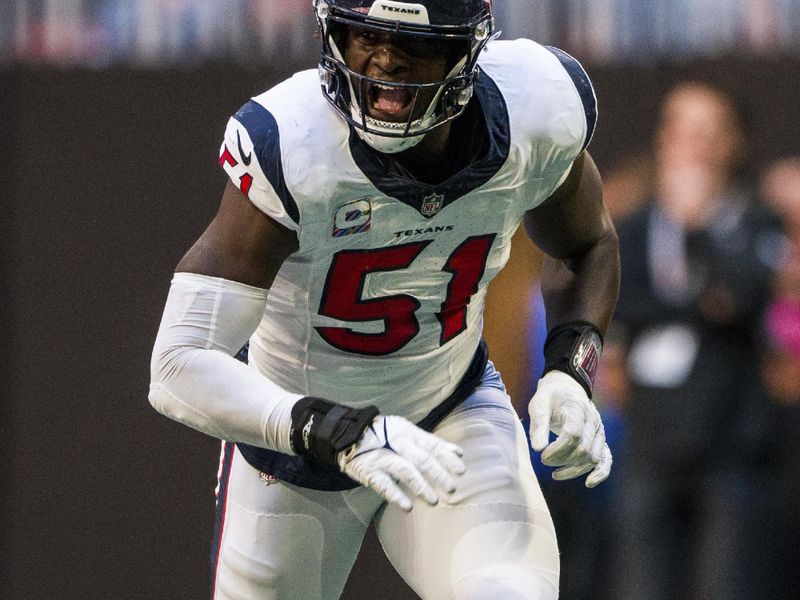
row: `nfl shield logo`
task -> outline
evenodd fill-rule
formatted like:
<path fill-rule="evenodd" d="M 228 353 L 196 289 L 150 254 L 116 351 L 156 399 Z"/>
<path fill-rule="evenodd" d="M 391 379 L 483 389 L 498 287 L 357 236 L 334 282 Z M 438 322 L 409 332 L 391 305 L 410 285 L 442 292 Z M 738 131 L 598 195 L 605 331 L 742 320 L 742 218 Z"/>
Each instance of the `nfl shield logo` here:
<path fill-rule="evenodd" d="M 438 213 L 442 207 L 444 196 L 440 194 L 433 193 L 423 199 L 420 211 L 423 216 L 427 217 L 431 217 Z"/>

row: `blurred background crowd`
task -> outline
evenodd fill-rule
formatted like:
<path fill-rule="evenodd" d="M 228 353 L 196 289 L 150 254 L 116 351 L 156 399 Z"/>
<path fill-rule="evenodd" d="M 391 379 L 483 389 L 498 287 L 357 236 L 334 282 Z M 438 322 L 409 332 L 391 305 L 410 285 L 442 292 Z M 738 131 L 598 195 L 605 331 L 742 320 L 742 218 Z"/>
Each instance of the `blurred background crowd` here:
<path fill-rule="evenodd" d="M 607 336 L 595 398 L 602 411 L 616 461 L 613 476 L 606 484 L 590 492 L 580 482 L 555 483 L 533 455 L 562 545 L 562 600 L 761 600 L 800 598 L 800 104 L 795 80 L 783 80 L 785 65 L 800 66 L 800 0 L 494 0 L 504 39 L 523 36 L 566 49 L 585 64 L 598 89 L 601 124 L 592 151 L 606 179 L 606 199 L 617 223 L 622 253 L 622 292 L 613 327 Z M 110 84 L 104 73 L 136 81 L 135 88 L 193 86 L 193 72 L 224 82 L 223 71 L 252 78 L 245 88 L 254 94 L 267 84 L 269 71 L 314 67 L 317 50 L 310 0 L 0 0 L 0 132 L 5 140 L 18 141 L 35 130 L 36 149 L 1 162 L 12 167 L 0 179 L 10 193 L 3 266 L 12 290 L 20 295 L 5 333 L 16 344 L 18 369 L 8 375 L 12 401 L 5 408 L 16 418 L 9 437 L 14 444 L 4 461 L 15 490 L 6 497 L 6 597 L 40 598 L 48 583 L 22 577 L 67 552 L 53 547 L 54 522 L 36 516 L 14 521 L 31 502 L 40 502 L 53 479 L 31 477 L 29 465 L 58 464 L 60 453 L 45 451 L 46 459 L 21 457 L 47 446 L 40 425 L 53 400 L 23 374 L 39 368 L 48 350 L 37 343 L 26 355 L 30 327 L 21 325 L 31 305 L 27 299 L 41 292 L 13 262 L 48 237 L 30 223 L 41 223 L 55 203 L 47 190 L 38 204 L 30 174 L 46 178 L 46 146 L 61 138 L 64 152 L 74 152 L 58 129 L 48 129 L 48 114 L 58 106 L 44 105 L 23 119 L 23 104 L 36 105 L 45 92 L 66 103 L 77 79 L 94 82 L 97 89 Z M 125 306 L 131 288 L 114 300 L 128 315 L 111 326 L 132 331 L 119 363 L 138 361 L 127 390 L 131 422 L 152 419 L 144 396 L 148 353 L 170 268 L 165 260 L 125 274 L 154 290 L 135 295 L 138 306 Z M 521 414 L 537 379 L 545 330 L 533 269 L 511 271 L 518 279 L 508 289 L 522 290 L 530 301 L 523 347 L 516 346 L 516 358 L 497 357 Z M 139 116 L 151 110 L 163 122 L 163 137 L 181 136 L 181 126 L 220 134 L 223 118 L 244 101 L 238 91 L 199 120 L 202 109 L 189 107 L 182 122 L 134 94 L 121 98 L 100 95 L 102 102 L 132 102 Z M 180 235 L 181 220 L 160 205 L 172 201 L 166 193 L 152 203 L 158 207 L 148 250 L 172 261 L 196 235 L 197 223 Z M 133 525 L 118 541 L 149 558 L 133 561 L 125 550 L 110 551 L 114 556 L 128 557 L 143 589 L 206 589 L 195 581 L 177 585 L 146 570 L 161 561 L 159 547 L 147 547 Z M 106 198 L 129 194 L 131 220 L 144 193 L 140 180 L 126 180 L 124 193 L 104 170 L 136 172 L 133 164 L 59 172 L 59 186 L 78 171 L 87 175 L 76 189 L 101 187 Z M 487 336 L 500 352 L 515 315 L 507 315 L 503 297 L 489 304 L 501 313 L 487 315 Z M 88 232 L 100 217 L 75 217 L 69 251 L 79 253 L 82 235 L 94 240 L 93 254 L 104 250 Z M 74 578 L 59 597 L 157 597 L 129 587 L 122 596 L 89 593 Z M 103 401 L 92 402 L 91 390 L 76 393 L 76 410 L 96 414 L 108 394 L 125 398 L 122 389 L 102 389 Z M 159 422 L 150 441 L 172 437 L 196 444 L 197 438 Z M 176 525 L 172 539 L 176 548 L 191 534 L 204 541 L 212 507 L 199 533 Z M 140 480 L 164 487 L 161 452 Z M 182 455 L 181 468 L 204 474 L 210 463 Z M 176 497 L 163 492 L 148 510 L 168 510 Z M 146 460 L 141 446 L 117 453 L 126 460 Z M 113 135 L 115 125 L 92 123 L 98 137 Z M 213 477 L 189 484 L 192 496 L 199 496 Z M 184 164 L 163 179 L 192 179 Z M 95 117 L 87 111 L 69 121 L 82 128 Z M 218 189 L 204 195 L 205 211 L 213 211 Z M 82 466 L 80 480 L 108 479 Z M 112 567 L 95 576 L 125 581 Z M 180 163 L 201 163 L 195 155 L 180 154 Z M 80 148 L 75 155 L 93 161 L 92 149 Z M 349 588 L 348 598 L 377 597 Z M 63 217 L 53 216 L 52 231 L 61 232 Z M 118 277 L 118 264 L 96 275 Z M 192 598 L 194 593 L 166 593 L 165 598 Z M 407 590 L 379 597 L 413 598 Z M 103 550 L 83 547 L 86 558 Z M 135 127 L 126 129 L 125 140 L 136 137 Z M 758 86 L 741 77 L 760 75 Z"/>
<path fill-rule="evenodd" d="M 4 61 L 46 62 L 97 67 L 120 64 L 158 65 L 216 60 L 255 62 L 272 60 L 277 51 L 314 58 L 316 46 L 308 44 L 308 35 L 315 27 L 309 8 L 311 0 L 67 0 L 4 0 L 0 5 L 0 59 Z M 655 57 L 679 59 L 734 50 L 763 54 L 798 51 L 800 47 L 800 5 L 794 0 L 597 0 L 497 0 L 495 10 L 506 38 L 529 37 L 539 40 L 557 41 L 577 54 L 591 56 L 593 62 L 647 61 Z"/>

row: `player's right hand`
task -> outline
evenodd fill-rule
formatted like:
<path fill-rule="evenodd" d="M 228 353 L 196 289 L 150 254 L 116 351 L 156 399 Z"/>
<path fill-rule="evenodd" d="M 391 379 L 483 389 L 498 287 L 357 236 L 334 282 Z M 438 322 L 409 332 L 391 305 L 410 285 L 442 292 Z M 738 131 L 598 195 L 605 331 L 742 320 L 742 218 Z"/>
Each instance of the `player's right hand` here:
<path fill-rule="evenodd" d="M 456 488 L 455 476 L 464 473 L 465 465 L 462 459 L 463 452 L 461 448 L 421 429 L 403 417 L 377 415 L 356 443 L 338 453 L 337 462 L 342 472 L 361 484 L 374 490 L 387 501 L 407 511 L 411 510 L 413 504 L 406 492 L 422 498 L 431 505 L 436 505 L 439 499 L 437 488 L 451 494 Z"/>

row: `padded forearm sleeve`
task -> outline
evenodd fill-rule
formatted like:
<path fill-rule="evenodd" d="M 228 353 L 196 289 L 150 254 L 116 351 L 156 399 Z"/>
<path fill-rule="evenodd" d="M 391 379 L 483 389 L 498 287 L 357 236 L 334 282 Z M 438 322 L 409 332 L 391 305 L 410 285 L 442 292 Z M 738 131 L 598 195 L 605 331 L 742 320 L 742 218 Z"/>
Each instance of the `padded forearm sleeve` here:
<path fill-rule="evenodd" d="M 263 313 L 267 295 L 266 290 L 223 279 L 188 273 L 176 273 L 173 279 L 152 354 L 149 399 L 154 408 L 165 415 L 204 433 L 224 440 L 241 442 L 294 455 L 290 439 L 292 406 L 304 395 L 288 392 L 254 369 L 232 358 L 257 328 Z"/>
<path fill-rule="evenodd" d="M 364 431 L 380 412 L 374 405 L 358 409 L 339 405 L 320 398 L 307 397 L 297 401 L 292 410 L 292 419 L 293 423 L 291 436 L 292 446 L 297 453 L 309 456 L 317 461 L 337 466 L 337 454 L 360 439 Z"/>

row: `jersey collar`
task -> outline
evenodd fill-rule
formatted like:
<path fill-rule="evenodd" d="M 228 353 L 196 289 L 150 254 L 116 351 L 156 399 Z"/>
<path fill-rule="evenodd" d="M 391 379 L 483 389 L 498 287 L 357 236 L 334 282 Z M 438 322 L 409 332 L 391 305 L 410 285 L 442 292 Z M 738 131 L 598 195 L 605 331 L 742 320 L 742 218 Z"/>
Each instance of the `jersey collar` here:
<path fill-rule="evenodd" d="M 440 184 L 432 185 L 415 179 L 409 176 L 393 172 L 387 169 L 380 156 L 356 135 L 351 126 L 349 144 L 352 156 L 357 166 L 377 189 L 386 195 L 397 199 L 422 213 L 423 199 L 432 195 L 441 196 L 443 208 L 486 183 L 499 171 L 508 158 L 510 147 L 510 130 L 508 110 L 504 99 L 496 84 L 485 72 L 481 70 L 475 84 L 475 96 L 482 110 L 487 129 L 488 141 L 484 152 L 468 166 Z"/>

